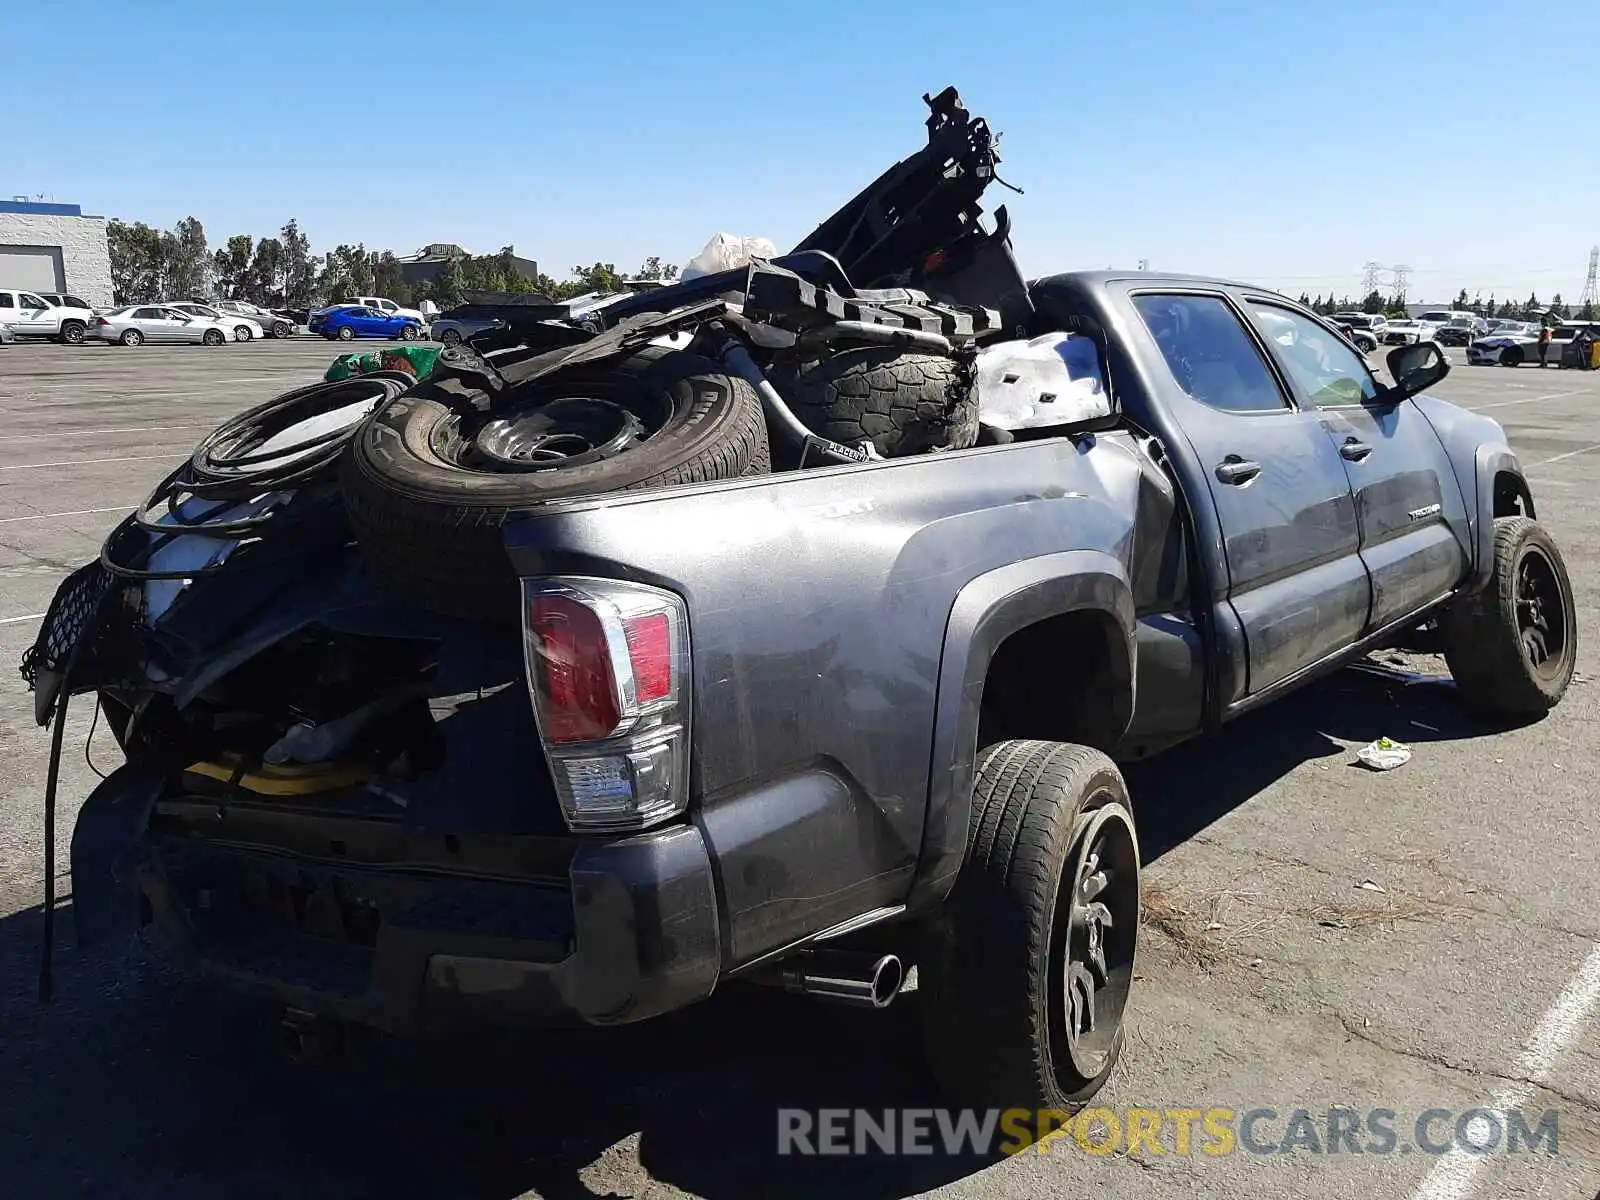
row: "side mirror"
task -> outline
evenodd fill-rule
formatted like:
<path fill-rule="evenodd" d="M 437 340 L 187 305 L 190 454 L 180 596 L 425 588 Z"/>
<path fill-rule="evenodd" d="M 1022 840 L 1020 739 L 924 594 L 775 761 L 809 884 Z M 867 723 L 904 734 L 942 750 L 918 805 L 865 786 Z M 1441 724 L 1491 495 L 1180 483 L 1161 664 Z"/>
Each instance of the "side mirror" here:
<path fill-rule="evenodd" d="M 1450 364 L 1437 344 L 1430 340 L 1398 346 L 1386 356 L 1386 364 L 1395 384 L 1389 390 L 1391 399 L 1398 401 L 1420 394 L 1442 381 L 1450 372 Z"/>

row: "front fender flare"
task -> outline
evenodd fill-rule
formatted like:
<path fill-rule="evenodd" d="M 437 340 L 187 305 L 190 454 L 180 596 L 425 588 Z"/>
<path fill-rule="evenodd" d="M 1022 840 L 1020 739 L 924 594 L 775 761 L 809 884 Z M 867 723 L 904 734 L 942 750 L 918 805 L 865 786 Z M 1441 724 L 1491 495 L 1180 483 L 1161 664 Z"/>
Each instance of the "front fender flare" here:
<path fill-rule="evenodd" d="M 1521 482 L 1528 517 L 1534 516 L 1532 498 L 1516 454 L 1504 443 L 1486 443 L 1478 446 L 1475 453 L 1474 569 L 1469 590 L 1475 593 L 1488 585 L 1493 574 L 1495 523 L 1495 480 L 1502 473 L 1509 473 Z"/>
<path fill-rule="evenodd" d="M 943 901 L 963 863 L 967 840 L 982 693 L 989 665 L 998 647 L 1011 634 L 1047 618 L 1084 610 L 1110 614 L 1121 636 L 1119 643 L 1129 687 L 1113 698 L 1122 729 L 1131 718 L 1135 699 L 1136 616 L 1131 586 L 1124 565 L 1108 552 L 1076 550 L 1036 556 L 982 574 L 969 581 L 955 597 L 946 629 L 938 677 L 927 807 L 917 874 L 906 906 L 914 911 Z"/>

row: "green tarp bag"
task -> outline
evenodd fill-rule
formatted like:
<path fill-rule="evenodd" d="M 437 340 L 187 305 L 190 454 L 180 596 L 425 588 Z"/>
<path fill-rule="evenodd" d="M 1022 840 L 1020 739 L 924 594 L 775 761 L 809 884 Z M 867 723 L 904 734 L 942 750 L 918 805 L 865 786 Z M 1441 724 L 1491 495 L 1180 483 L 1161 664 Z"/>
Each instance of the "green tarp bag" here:
<path fill-rule="evenodd" d="M 440 348 L 401 345 L 377 351 L 346 353 L 336 358 L 325 373 L 325 381 L 332 382 L 380 370 L 402 370 L 422 380 L 431 373 L 440 352 Z"/>

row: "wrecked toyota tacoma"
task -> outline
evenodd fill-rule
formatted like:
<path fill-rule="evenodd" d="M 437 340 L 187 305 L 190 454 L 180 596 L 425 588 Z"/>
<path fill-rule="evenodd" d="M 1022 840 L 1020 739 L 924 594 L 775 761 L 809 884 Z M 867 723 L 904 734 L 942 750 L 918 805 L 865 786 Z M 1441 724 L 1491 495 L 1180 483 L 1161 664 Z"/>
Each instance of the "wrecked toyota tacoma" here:
<path fill-rule="evenodd" d="M 1559 702 L 1573 675 L 1577 636 L 1569 578 L 1499 425 L 1425 394 L 1449 369 L 1432 344 L 1396 348 L 1384 382 L 1329 324 L 1297 303 L 1248 284 L 1146 273 L 1078 272 L 1027 281 L 1017 272 L 1000 212 L 985 230 L 973 206 L 998 161 L 984 131 L 946 93 L 931 102 L 930 150 L 896 166 L 787 257 L 625 299 L 582 326 L 529 309 L 445 355 L 429 380 L 367 376 L 254 412 L 212 437 L 61 591 L 26 667 L 58 752 L 66 697 L 94 691 L 127 759 L 81 806 L 72 841 L 73 917 L 84 942 L 155 931 L 203 978 L 276 998 L 290 1011 L 408 1034 L 480 1022 L 622 1024 L 668 1013 L 740 980 L 876 1008 L 894 1000 L 913 964 L 932 1069 L 966 1103 L 1062 1108 L 1092 1096 L 1117 1061 L 1137 942 L 1140 858 L 1134 816 L 1118 765 L 1204 733 L 1432 622 L 1465 703 L 1532 718 Z M 285 434 L 302 404 L 319 432 Z"/>

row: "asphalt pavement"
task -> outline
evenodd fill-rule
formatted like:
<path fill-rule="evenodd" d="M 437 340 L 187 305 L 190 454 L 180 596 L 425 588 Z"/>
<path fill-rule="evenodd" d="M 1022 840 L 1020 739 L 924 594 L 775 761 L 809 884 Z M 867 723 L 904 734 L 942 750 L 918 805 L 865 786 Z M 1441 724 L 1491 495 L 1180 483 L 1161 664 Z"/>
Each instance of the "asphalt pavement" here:
<path fill-rule="evenodd" d="M 939 1103 L 919 1064 L 914 992 L 882 1015 L 827 1009 L 779 995 L 724 992 L 699 1008 L 639 1027 L 470 1044 L 420 1045 L 361 1039 L 334 1062 L 297 1066 L 280 1051 L 271 1006 L 190 986 L 143 944 L 86 954 L 72 946 L 70 915 L 60 921 L 58 1001 L 43 1009 L 33 996 L 40 923 L 41 792 L 47 743 L 16 674 L 0 679 L 0 1179 L 5 1196 L 253 1197 L 440 1196 L 483 1198 L 838 1196 L 1296 1198 L 1595 1197 L 1600 1188 L 1600 739 L 1596 737 L 1600 636 L 1600 373 L 1468 367 L 1458 364 L 1437 393 L 1501 420 L 1528 473 L 1540 516 L 1562 545 L 1579 599 L 1580 673 L 1564 704 L 1545 720 L 1519 729 L 1485 724 L 1458 705 L 1438 658 L 1424 652 L 1377 655 L 1378 672 L 1348 670 L 1286 702 L 1129 772 L 1148 863 L 1146 916 L 1124 1061 L 1097 1101 L 1124 1125 L 1130 1108 L 1256 1113 L 1248 1143 L 1224 1154 L 1178 1149 L 1169 1119 L 1161 1146 L 1093 1154 L 1069 1137 L 1019 1156 L 778 1156 L 779 1108 L 906 1108 Z M 306 339 L 219 347 L 0 346 L 0 655 L 20 657 L 63 574 L 95 555 L 108 529 L 221 418 L 319 376 L 337 348 Z M 1556 1114 L 1557 1151 L 1436 1155 L 1412 1134 L 1430 1109 L 1437 1139 L 1476 1106 Z M 84 755 L 90 713 L 82 705 L 69 723 L 59 840 L 63 877 L 72 810 L 117 755 L 103 728 Z M 1328 1136 L 1328 1111 L 1391 1109 L 1400 1135 L 1391 1153 Z M 1411 762 L 1382 775 L 1355 765 L 1355 748 L 1384 734 L 1412 745 Z"/>

